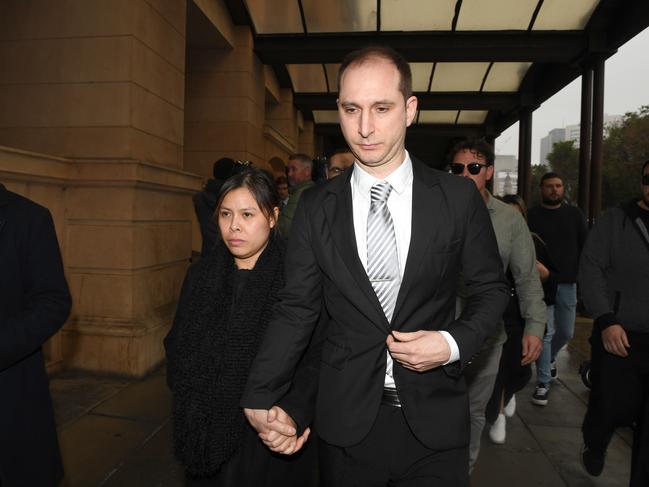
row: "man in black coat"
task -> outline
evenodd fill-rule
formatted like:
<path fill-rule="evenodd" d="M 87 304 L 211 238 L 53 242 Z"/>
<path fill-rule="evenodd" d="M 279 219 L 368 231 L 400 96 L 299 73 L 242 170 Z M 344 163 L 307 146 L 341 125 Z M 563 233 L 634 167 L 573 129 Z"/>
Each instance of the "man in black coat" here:
<path fill-rule="evenodd" d="M 295 367 L 308 345 L 324 305 L 324 321 L 327 327 L 321 353 L 315 426 L 320 436 L 320 469 L 323 487 L 370 485 L 467 487 L 468 483 L 468 453 L 469 431 L 468 398 L 462 372 L 493 331 L 509 298 L 494 234 L 485 205 L 473 182 L 436 171 L 411 158 L 405 149 L 406 127 L 413 122 L 417 110 L 408 63 L 391 49 L 369 48 L 347 57 L 339 69 L 339 113 L 343 134 L 356 158 L 354 166 L 332 181 L 304 192 L 295 214 L 286 257 L 286 283 L 253 366 L 242 403 L 251 422 L 274 449 L 268 430 L 277 422 L 270 412 L 291 386 Z M 460 270 L 468 286 L 468 303 L 459 317 L 455 318 L 456 290 Z M 287 434 L 299 432 L 299 427 L 283 430 Z M 280 423 L 288 424 L 279 412 Z"/>
<path fill-rule="evenodd" d="M 60 329 L 69 315 L 71 300 L 65 278 L 58 244 L 52 219 L 48 210 L 21 196 L 7 190 L 0 183 L 0 395 L 0 485 L 4 487 L 25 486 L 41 487 L 58 485 L 63 475 L 47 375 L 41 346 Z"/>

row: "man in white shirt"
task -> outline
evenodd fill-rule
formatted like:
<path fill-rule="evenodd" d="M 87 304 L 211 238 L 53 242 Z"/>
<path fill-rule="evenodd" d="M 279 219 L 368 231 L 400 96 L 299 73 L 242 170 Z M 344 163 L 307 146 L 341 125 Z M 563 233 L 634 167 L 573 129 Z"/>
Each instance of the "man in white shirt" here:
<path fill-rule="evenodd" d="M 273 450 L 291 454 L 301 444 L 302 438 L 278 436 L 299 433 L 306 425 L 294 424 L 277 404 L 290 387 L 294 370 L 318 325 L 316 336 L 322 336 L 315 424 L 320 436 L 320 468 L 322 485 L 341 487 L 355 485 L 468 486 L 468 399 L 462 372 L 492 330 L 508 299 L 494 234 L 481 198 L 473 183 L 429 168 L 410 157 L 404 146 L 406 129 L 412 122 L 417 110 L 408 63 L 392 49 L 377 47 L 357 51 L 347 56 L 340 67 L 338 107 L 343 134 L 356 159 L 353 171 L 304 193 L 296 213 L 287 256 L 287 281 L 253 367 L 241 402 L 250 421 Z M 468 304 L 461 316 L 454 318 L 456 283 L 461 268 L 468 284 Z"/>

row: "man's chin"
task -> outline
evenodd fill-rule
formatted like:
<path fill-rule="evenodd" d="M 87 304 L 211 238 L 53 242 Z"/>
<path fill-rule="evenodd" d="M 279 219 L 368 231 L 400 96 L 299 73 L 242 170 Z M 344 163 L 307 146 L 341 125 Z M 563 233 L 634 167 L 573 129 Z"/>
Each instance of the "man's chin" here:
<path fill-rule="evenodd" d="M 544 199 L 546 198 L 542 199 L 543 204 L 546 205 L 551 206 L 560 205 L 562 201 L 562 199 Z"/>

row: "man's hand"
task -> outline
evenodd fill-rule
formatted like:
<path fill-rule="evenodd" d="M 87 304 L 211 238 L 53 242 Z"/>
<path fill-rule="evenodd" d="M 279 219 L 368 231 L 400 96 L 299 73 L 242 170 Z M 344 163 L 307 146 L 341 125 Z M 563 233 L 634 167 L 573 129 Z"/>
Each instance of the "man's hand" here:
<path fill-rule="evenodd" d="M 267 447 L 272 451 L 283 454 L 289 455 L 295 453 L 300 450 L 309 437 L 310 429 L 306 429 L 303 434 L 299 437 L 295 434 L 287 436 L 273 429 L 272 423 L 278 422 L 289 425 L 296 429 L 295 423 L 289 415 L 279 406 L 273 406 L 268 412 L 267 420 L 271 429 L 266 433 L 260 433 L 259 436 Z"/>
<path fill-rule="evenodd" d="M 281 421 L 276 413 L 271 417 L 273 421 L 269 420 L 269 410 L 261 409 L 252 409 L 244 408 L 244 412 L 249 422 L 260 435 L 269 433 L 270 431 L 274 431 L 288 437 L 296 435 L 296 430 L 294 422 L 286 415 L 290 422 L 285 422 Z"/>
<path fill-rule="evenodd" d="M 413 371 L 420 372 L 427 371 L 445 364 L 450 359 L 451 351 L 449 344 L 442 334 L 437 331 L 420 330 L 408 333 L 404 332 L 393 331 L 392 335 L 388 335 L 386 342 L 392 358 L 406 368 Z"/>
<path fill-rule="evenodd" d="M 621 325 L 615 324 L 605 328 L 602 332 L 602 339 L 605 350 L 608 352 L 624 358 L 628 356 L 627 348 L 630 348 L 626 332 Z"/>
<path fill-rule="evenodd" d="M 542 350 L 543 344 L 542 339 L 536 336 L 532 335 L 524 335 L 522 339 L 522 356 L 521 365 L 524 366 L 529 364 L 537 360 Z"/>
<path fill-rule="evenodd" d="M 296 434 L 296 425 L 290 416 L 282 409 L 278 406 L 274 406 L 270 410 L 244 409 L 245 414 L 249 422 L 258 432 L 260 438 L 269 449 L 275 452 L 288 455 L 292 454 L 300 450 L 309 437 L 310 431 L 308 427 L 299 438 Z"/>

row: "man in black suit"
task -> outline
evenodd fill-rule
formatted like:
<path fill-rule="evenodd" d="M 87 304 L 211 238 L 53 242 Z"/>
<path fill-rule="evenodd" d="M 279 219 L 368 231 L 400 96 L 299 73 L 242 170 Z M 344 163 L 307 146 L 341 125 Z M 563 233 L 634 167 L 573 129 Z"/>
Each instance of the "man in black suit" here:
<path fill-rule="evenodd" d="M 305 192 L 295 217 L 287 253 L 287 282 L 254 364 L 242 402 L 249 419 L 270 446 L 287 454 L 295 449 L 295 442 L 285 450 L 277 433 L 292 434 L 306 425 L 294 425 L 276 405 L 290 387 L 295 366 L 309 343 L 322 308 L 326 327 L 321 354 L 315 425 L 320 437 L 320 467 L 324 486 L 468 486 L 468 401 L 462 372 L 500 318 L 508 296 L 493 230 L 484 204 L 473 183 L 432 169 L 411 158 L 404 147 L 406 128 L 412 123 L 417 109 L 408 62 L 389 48 L 369 48 L 349 54 L 340 67 L 338 108 L 343 134 L 356 159 L 354 166 L 329 183 Z M 456 284 L 461 271 L 469 289 L 469 302 L 461 315 L 455 320 Z"/>
<path fill-rule="evenodd" d="M 1 487 L 26 486 L 58 486 L 63 474 L 48 382 L 41 345 L 63 325 L 69 314 L 71 301 L 64 275 L 59 248 L 51 216 L 48 210 L 19 195 L 8 191 L 0 183 L 0 396 L 0 483 Z"/>

